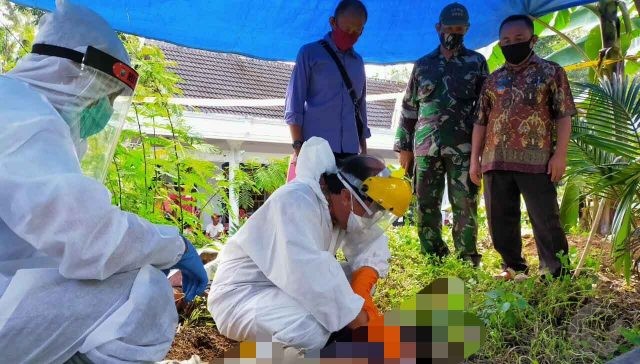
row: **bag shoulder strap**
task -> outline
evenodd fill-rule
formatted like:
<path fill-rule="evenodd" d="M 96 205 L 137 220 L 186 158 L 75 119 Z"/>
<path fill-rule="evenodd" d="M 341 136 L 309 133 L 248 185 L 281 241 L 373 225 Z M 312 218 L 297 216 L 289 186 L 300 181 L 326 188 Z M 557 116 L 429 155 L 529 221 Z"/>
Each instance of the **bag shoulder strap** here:
<path fill-rule="evenodd" d="M 353 86 L 349 76 L 343 64 L 339 59 L 336 53 L 331 47 L 326 40 L 321 40 L 320 43 L 327 52 L 331 57 L 336 64 L 340 72 L 346 87 L 351 98 L 354 104 L 358 104 L 359 100 Z"/>
<path fill-rule="evenodd" d="M 321 40 L 320 43 L 334 61 L 340 72 L 343 80 L 354 105 L 355 118 L 356 122 L 357 131 L 359 140 L 362 140 L 363 136 L 364 125 L 362 117 L 360 113 L 360 109 L 359 104 L 360 100 L 358 98 L 348 74 L 343 64 L 339 59 L 336 53 L 330 46 L 326 40 Z M 362 96 L 364 97 L 364 91 Z"/>

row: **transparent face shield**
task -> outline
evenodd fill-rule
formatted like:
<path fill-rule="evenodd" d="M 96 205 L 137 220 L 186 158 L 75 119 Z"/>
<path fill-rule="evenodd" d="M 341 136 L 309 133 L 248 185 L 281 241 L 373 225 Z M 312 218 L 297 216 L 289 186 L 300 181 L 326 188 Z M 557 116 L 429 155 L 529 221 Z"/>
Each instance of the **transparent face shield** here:
<path fill-rule="evenodd" d="M 72 108 L 66 111 L 65 118 L 69 124 L 72 136 L 76 145 L 83 173 L 104 183 L 108 168 L 116 148 L 120 134 L 124 125 L 138 78 L 137 72 L 125 63 L 100 50 L 89 46 L 85 53 L 62 47 L 44 44 L 35 44 L 31 53 L 65 58 L 80 64 L 80 75 L 78 79 L 82 81 L 81 89 L 73 103 Z"/>
<path fill-rule="evenodd" d="M 107 102 L 106 99 L 99 100 L 88 107 L 80 120 L 78 129 L 81 142 L 87 148 L 84 154 L 81 158 L 81 166 L 84 174 L 92 177 L 104 183 L 109 166 L 111 162 L 121 134 L 132 99 L 132 92 L 127 92 L 128 88 L 122 93 L 109 99 L 114 101 Z"/>
<path fill-rule="evenodd" d="M 378 228 L 384 231 L 399 218 L 387 210 L 365 195 L 356 191 L 361 189 L 363 182 L 355 177 L 345 173 L 338 172 L 337 177 L 351 194 L 354 199 L 361 205 L 365 212 L 365 216 L 359 216 L 360 222 L 363 228 Z M 377 175 L 379 177 L 390 177 L 390 172 L 386 168 Z"/>

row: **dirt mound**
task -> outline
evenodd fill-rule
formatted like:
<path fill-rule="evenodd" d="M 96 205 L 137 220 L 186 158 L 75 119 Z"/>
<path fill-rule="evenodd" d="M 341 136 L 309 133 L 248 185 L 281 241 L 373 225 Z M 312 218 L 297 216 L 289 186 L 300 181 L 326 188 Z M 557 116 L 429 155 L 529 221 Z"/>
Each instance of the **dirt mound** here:
<path fill-rule="evenodd" d="M 625 328 L 635 327 L 640 320 L 640 295 L 636 288 L 624 287 L 620 281 L 611 279 L 601 274 L 597 297 L 579 309 L 571 318 L 565 327 L 568 335 L 568 339 L 574 346 L 590 352 L 600 358 L 610 358 L 615 355 L 621 354 L 620 350 L 625 341 L 622 333 Z"/>
<path fill-rule="evenodd" d="M 212 362 L 214 358 L 222 357 L 223 353 L 238 343 L 225 337 L 218 333 L 215 327 L 211 326 L 189 326 L 187 327 L 181 327 L 176 336 L 170 351 L 167 356 L 167 359 L 176 360 L 186 360 L 190 358 L 195 354 L 198 355 L 203 362 Z"/>

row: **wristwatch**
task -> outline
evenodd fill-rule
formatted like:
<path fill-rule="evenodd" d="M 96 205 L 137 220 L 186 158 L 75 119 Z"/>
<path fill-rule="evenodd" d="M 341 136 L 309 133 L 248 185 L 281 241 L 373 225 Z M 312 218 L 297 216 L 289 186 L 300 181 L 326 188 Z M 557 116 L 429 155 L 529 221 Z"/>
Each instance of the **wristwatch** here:
<path fill-rule="evenodd" d="M 303 144 L 305 142 L 301 140 L 297 140 L 293 142 L 292 146 L 294 150 L 299 150 Z"/>

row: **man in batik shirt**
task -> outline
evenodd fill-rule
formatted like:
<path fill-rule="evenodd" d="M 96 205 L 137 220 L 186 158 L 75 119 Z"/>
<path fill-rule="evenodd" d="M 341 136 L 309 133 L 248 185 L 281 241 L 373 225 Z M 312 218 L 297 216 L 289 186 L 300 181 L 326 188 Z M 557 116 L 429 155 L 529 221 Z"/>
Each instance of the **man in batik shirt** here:
<path fill-rule="evenodd" d="M 576 111 L 566 74 L 558 64 L 538 58 L 533 51 L 533 46 L 537 40 L 532 21 L 525 15 L 515 15 L 504 20 L 500 27 L 500 44 L 507 63 L 491 74 L 484 84 L 478 107 L 478 115 L 474 127 L 470 174 L 473 181 L 479 185 L 481 177 L 484 182 L 484 193 L 491 238 L 496 249 L 502 257 L 504 270 L 500 277 L 510 279 L 527 273 L 528 267 L 523 257 L 520 224 L 520 195 L 524 198 L 532 225 L 540 262 L 541 272 L 557 277 L 565 273 L 559 255 L 568 253 L 568 246 L 565 234 L 560 223 L 555 183 L 561 179 L 566 169 L 566 157 L 571 128 L 571 118 Z"/>

